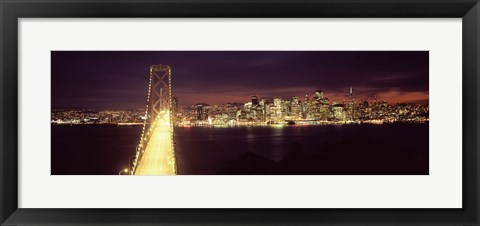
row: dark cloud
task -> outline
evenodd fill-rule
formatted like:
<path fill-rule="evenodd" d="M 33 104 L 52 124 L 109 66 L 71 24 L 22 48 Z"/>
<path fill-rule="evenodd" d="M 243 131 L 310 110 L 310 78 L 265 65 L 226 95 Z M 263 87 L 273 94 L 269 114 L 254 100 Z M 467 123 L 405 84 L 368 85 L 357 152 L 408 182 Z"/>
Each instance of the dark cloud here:
<path fill-rule="evenodd" d="M 294 95 L 303 96 L 307 94 L 312 95 L 316 89 L 322 89 L 331 100 L 345 98 L 350 86 L 354 87 L 355 93 L 360 98 L 368 99 L 374 96 L 388 98 L 387 101 L 408 102 L 428 100 L 428 51 L 52 51 L 52 107 L 110 108 L 134 108 L 145 107 L 149 66 L 155 64 L 168 64 L 172 66 L 173 95 L 178 96 L 181 105 L 189 105 L 197 102 L 218 103 L 233 101 L 247 101 L 252 94 L 270 97 L 275 96 L 289 97 Z"/>

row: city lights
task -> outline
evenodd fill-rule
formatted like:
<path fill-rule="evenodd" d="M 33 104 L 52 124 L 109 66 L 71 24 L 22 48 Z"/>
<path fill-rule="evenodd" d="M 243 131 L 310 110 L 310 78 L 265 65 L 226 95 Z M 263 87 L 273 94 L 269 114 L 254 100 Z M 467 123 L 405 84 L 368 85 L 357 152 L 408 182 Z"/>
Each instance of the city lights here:
<path fill-rule="evenodd" d="M 428 92 L 428 52 L 324 52 L 320 51 L 280 52 L 200 52 L 162 53 L 148 54 L 134 62 L 122 57 L 118 59 L 122 64 L 115 68 L 115 76 L 104 80 L 102 76 L 95 76 L 82 86 L 60 79 L 56 87 L 70 86 L 70 90 L 56 89 L 52 99 L 51 125 L 57 136 L 53 136 L 52 160 L 61 173 L 70 173 L 70 165 L 80 154 L 66 154 L 81 149 L 85 156 L 109 157 L 101 170 L 110 174 L 132 175 L 221 174 L 243 175 L 298 174 L 358 173 L 377 174 L 370 165 L 388 166 L 396 173 L 410 173 L 414 171 L 395 171 L 404 166 L 428 163 L 428 141 L 429 115 Z M 389 137 L 409 136 L 412 143 L 389 143 Z M 77 70 L 62 71 L 60 66 L 54 78 L 61 78 Z M 175 87 L 172 83 L 172 69 L 171 64 L 175 67 Z M 107 74 L 89 66 L 93 74 Z M 385 157 L 385 149 L 392 150 L 392 157 Z M 76 65 L 79 61 L 74 58 L 65 63 Z M 415 173 L 425 174 L 425 167 L 419 168 Z M 72 81 L 76 81 L 84 75 L 77 74 Z M 77 160 L 87 162 L 91 160 L 85 157 Z M 58 57 L 57 61 L 63 61 L 66 57 Z M 150 62 L 163 62 L 151 66 Z"/>
<path fill-rule="evenodd" d="M 323 91 L 317 90 L 310 100 L 307 94 L 301 101 L 299 97 L 283 98 L 277 97 L 269 99 L 259 97 L 255 95 L 251 96 L 251 101 L 244 103 L 231 103 L 210 105 L 203 103 L 181 108 L 178 104 L 178 98 L 174 98 L 172 109 L 173 113 L 172 118 L 175 126 L 261 126 L 281 124 L 313 125 L 328 124 L 344 124 L 367 123 L 376 124 L 402 122 L 428 122 L 429 104 L 401 103 L 390 104 L 386 101 L 371 101 L 363 100 L 357 101 L 352 93 L 348 92 L 348 101 L 344 100 L 340 103 L 336 100 L 330 101 Z M 52 124 L 112 124 L 120 126 L 140 125 L 149 118 L 144 115 L 145 109 L 129 110 L 109 110 L 99 111 L 76 109 L 55 109 L 52 113 Z M 146 134 L 152 133 L 151 128 Z"/>

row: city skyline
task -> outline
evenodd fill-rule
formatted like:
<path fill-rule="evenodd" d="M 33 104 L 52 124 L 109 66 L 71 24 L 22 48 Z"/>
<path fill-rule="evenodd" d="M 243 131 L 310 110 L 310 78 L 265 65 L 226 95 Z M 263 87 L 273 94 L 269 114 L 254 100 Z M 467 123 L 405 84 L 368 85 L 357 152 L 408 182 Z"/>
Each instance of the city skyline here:
<path fill-rule="evenodd" d="M 355 100 L 355 95 L 351 86 L 348 99 L 341 102 L 335 101 L 329 102 L 328 97 L 324 95 L 323 90 L 317 90 L 313 96 L 305 96 L 302 100 L 296 96 L 286 99 L 277 97 L 272 99 L 259 98 L 253 95 L 249 102 L 218 104 L 212 105 L 200 103 L 185 107 L 178 106 L 178 98 L 174 97 L 172 102 L 173 122 L 174 126 L 262 126 L 272 124 L 301 124 L 305 125 L 359 123 L 370 123 L 377 124 L 401 122 L 428 122 L 429 109 L 428 104 L 417 104 L 413 103 L 405 104 L 389 104 L 385 101 L 375 100 L 370 102 L 366 100 Z M 62 109 L 52 108 L 51 124 L 105 124 L 128 125 L 143 123 L 149 120 L 145 109 L 123 110 Z"/>
<path fill-rule="evenodd" d="M 370 175 L 389 174 L 428 175 L 429 108 L 428 99 L 428 52 L 281 52 L 52 52 L 52 110 L 50 119 L 52 135 L 52 174 L 57 175 L 117 175 L 314 175 L 353 174 Z M 83 166 L 98 160 L 105 166 L 94 169 Z M 168 63 L 146 65 L 149 58 Z M 400 142 L 392 137 L 399 137 L 410 142 Z M 99 109 L 136 109 L 132 110 L 94 110 Z M 143 64 L 148 70 L 135 68 Z"/>
<path fill-rule="evenodd" d="M 252 95 L 269 99 L 276 97 L 289 98 L 297 95 L 301 100 L 306 94 L 312 97 L 317 89 L 324 91 L 330 102 L 348 100 L 349 89 L 352 85 L 357 100 L 383 100 L 389 103 L 428 103 L 428 51 L 357 51 L 353 52 L 323 51 L 264 51 L 260 52 L 242 51 L 202 51 L 196 52 L 186 51 L 137 52 L 133 51 L 107 52 L 85 51 L 52 51 L 52 108 L 118 109 L 135 109 L 144 107 L 146 94 L 144 90 L 147 85 L 145 79 L 148 75 L 148 66 L 159 61 L 166 62 L 170 61 L 173 68 L 172 75 L 173 88 L 172 95 L 179 98 L 179 105 L 183 107 L 201 103 L 213 105 L 218 104 L 248 102 Z"/>

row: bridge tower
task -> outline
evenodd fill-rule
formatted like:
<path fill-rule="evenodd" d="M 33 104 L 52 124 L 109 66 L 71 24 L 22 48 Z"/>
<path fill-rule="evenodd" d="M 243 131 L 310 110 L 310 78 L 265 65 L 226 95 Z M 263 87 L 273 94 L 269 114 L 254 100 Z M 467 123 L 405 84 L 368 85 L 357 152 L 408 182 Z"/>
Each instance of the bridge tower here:
<path fill-rule="evenodd" d="M 171 82 L 171 67 L 168 65 L 152 65 L 150 68 L 150 76 L 147 97 L 147 104 L 144 118 L 144 122 L 139 144 L 136 150 L 136 156 L 131 169 L 129 169 L 131 175 L 169 175 L 176 174 L 176 166 L 173 137 L 172 91 Z"/>

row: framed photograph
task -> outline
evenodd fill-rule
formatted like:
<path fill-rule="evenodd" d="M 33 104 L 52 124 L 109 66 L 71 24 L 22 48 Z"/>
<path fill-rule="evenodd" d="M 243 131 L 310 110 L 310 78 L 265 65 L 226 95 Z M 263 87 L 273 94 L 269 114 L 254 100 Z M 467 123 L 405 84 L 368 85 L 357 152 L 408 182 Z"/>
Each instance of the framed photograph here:
<path fill-rule="evenodd" d="M 429 175 L 429 51 L 139 51 L 51 51 L 51 175 L 303 175 Z M 165 62 L 170 64 L 148 65 L 154 61 Z M 351 81 L 361 87 L 350 86 L 343 81 Z M 310 84 L 323 84 L 324 90 Z M 401 142 L 393 137 L 410 141 Z M 330 64 L 319 64 L 326 61 Z"/>
<path fill-rule="evenodd" d="M 479 225 L 479 80 L 479 38 L 480 6 L 477 0 L 457 1 L 295 1 L 108 1 L 69 0 L 59 1 L 21 1 L 1 1 L 1 124 L 0 225 L 197 225 L 216 224 L 335 225 L 342 224 L 417 225 L 422 224 Z"/>

